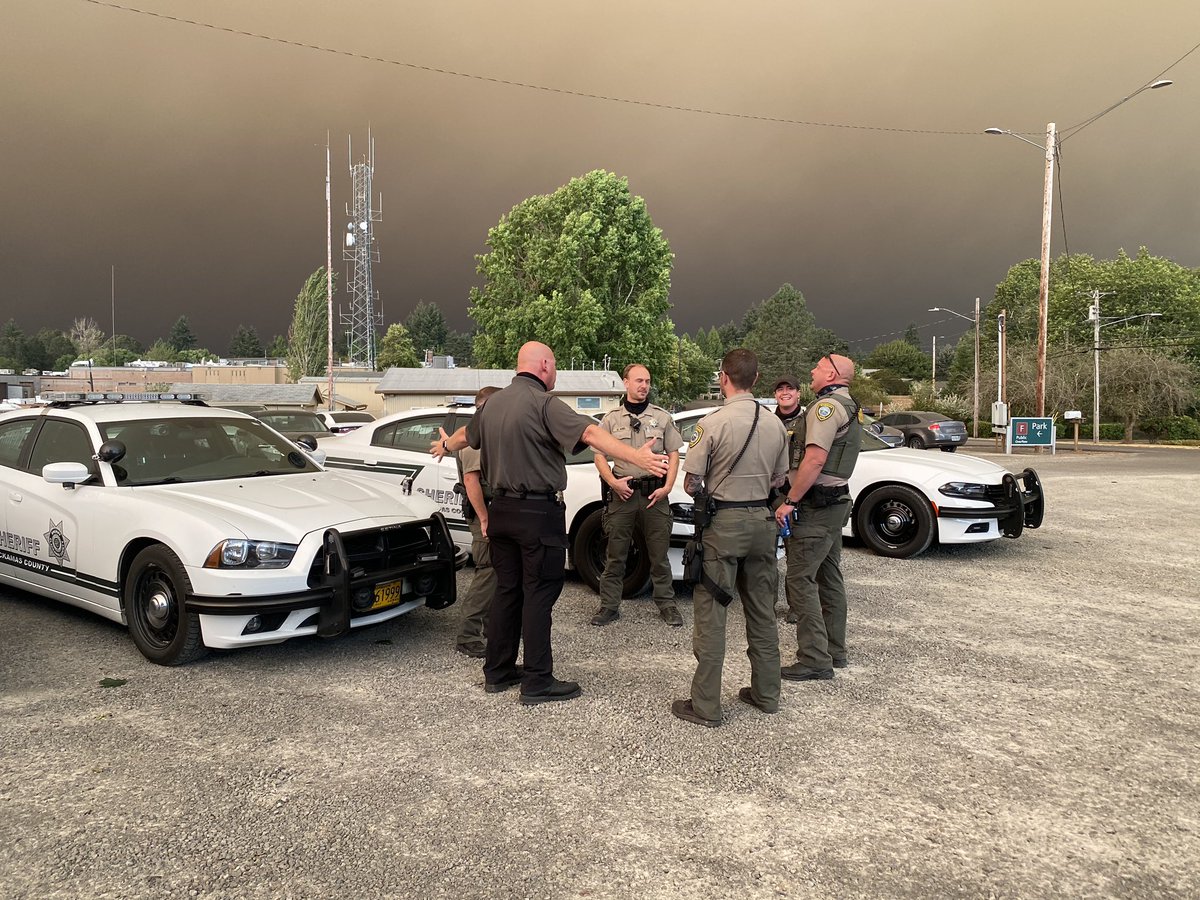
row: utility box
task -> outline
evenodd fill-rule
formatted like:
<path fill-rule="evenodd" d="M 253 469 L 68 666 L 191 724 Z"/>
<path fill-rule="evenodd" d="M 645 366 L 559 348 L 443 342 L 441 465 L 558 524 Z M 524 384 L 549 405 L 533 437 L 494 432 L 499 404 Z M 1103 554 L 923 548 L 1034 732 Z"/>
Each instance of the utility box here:
<path fill-rule="evenodd" d="M 992 405 L 992 412 L 991 416 L 992 428 L 993 433 L 1005 433 L 1009 421 L 1007 404 L 1000 401 L 995 401 Z"/>

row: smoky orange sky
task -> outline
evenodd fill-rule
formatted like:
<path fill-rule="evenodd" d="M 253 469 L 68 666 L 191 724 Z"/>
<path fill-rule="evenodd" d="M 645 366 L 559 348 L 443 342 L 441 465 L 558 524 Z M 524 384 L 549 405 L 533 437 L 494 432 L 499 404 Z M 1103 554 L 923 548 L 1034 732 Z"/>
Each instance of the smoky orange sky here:
<path fill-rule="evenodd" d="M 1193 0 L 1138 5 L 1101 0 L 714 3 L 553 0 L 318 3 L 307 0 L 129 0 L 130 7 L 356 54 L 323 52 L 77 0 L 5 0 L 0 18 L 0 161 L 3 167 L 0 320 L 15 319 L 28 332 L 89 316 L 110 331 L 110 266 L 115 266 L 116 329 L 149 344 L 186 314 L 200 345 L 224 353 L 238 324 L 253 325 L 265 342 L 287 329 L 296 292 L 325 258 L 325 139 L 332 142 L 335 270 L 345 276 L 338 243 L 350 194 L 346 137 L 361 154 L 370 127 L 376 142 L 375 188 L 383 197 L 375 281 L 385 324 L 403 320 L 419 300 L 439 303 L 455 328 L 468 328 L 467 296 L 488 229 L 517 202 L 598 167 L 626 176 L 675 252 L 670 313 L 680 333 L 733 320 L 788 281 L 801 290 L 819 321 L 863 351 L 915 321 L 925 340 L 962 335 L 970 324 L 926 309 L 943 305 L 968 314 L 977 295 L 986 303 L 1011 264 L 1039 254 L 1044 163 L 1040 147 L 982 133 L 989 125 L 1019 131 L 1041 146 L 1047 121 L 1067 129 L 1145 85 L 1200 42 L 1200 6 Z M 1141 246 L 1188 266 L 1200 265 L 1200 63 L 1199 50 L 1165 73 L 1174 86 L 1145 92 L 1065 141 L 1057 194 L 1052 248 L 1106 257 Z M 663 107 L 691 107 L 736 114 L 722 117 Z"/>

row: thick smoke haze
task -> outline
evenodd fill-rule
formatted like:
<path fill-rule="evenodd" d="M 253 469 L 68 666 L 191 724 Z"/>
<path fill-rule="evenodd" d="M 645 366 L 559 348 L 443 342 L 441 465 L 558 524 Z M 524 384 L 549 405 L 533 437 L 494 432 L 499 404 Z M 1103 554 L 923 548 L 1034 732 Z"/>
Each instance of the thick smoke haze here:
<path fill-rule="evenodd" d="M 375 276 L 385 323 L 403 320 L 420 300 L 440 303 L 455 328 L 468 328 L 467 296 L 488 229 L 517 202 L 598 167 L 626 176 L 676 253 L 671 314 L 681 333 L 733 320 L 788 281 L 803 291 L 818 320 L 861 349 L 915 321 L 925 337 L 960 335 L 969 324 L 925 311 L 936 305 L 968 312 L 977 295 L 987 301 L 1011 264 L 1039 254 L 1043 168 L 1040 147 L 982 133 L 989 125 L 1013 129 L 1040 146 L 1047 121 L 1067 129 L 1145 85 L 1200 42 L 1200 7 L 1192 0 L 1167 0 L 1144 9 L 1107 1 L 839 3 L 583 2 L 326 3 L 139 0 L 141 10 L 218 25 L 205 28 L 83 0 L 7 0 L 0 35 L 3 300 L 0 315 L 31 331 L 89 316 L 110 330 L 110 266 L 116 267 L 116 329 L 149 343 L 186 314 L 200 345 L 223 353 L 238 324 L 253 325 L 265 342 L 287 329 L 296 292 L 325 258 L 325 139 L 332 140 L 335 271 L 345 274 L 339 243 L 350 193 L 346 137 L 362 155 L 369 127 L 376 140 L 376 190 L 384 195 Z M 1052 248 L 1104 257 L 1143 245 L 1186 266 L 1200 266 L 1200 57 L 1199 50 L 1166 72 L 1174 86 L 1142 94 L 1064 142 Z M 745 116 L 718 116 L 515 86 L 502 81 Z M 357 54 L 323 52 L 218 30 L 246 31 Z M 768 118 L 869 128 L 789 124 Z"/>

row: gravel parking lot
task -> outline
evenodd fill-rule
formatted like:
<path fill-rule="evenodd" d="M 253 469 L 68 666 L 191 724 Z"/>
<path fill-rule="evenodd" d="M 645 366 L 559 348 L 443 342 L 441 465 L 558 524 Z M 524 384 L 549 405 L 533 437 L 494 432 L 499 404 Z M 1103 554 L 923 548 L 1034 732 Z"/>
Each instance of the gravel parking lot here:
<path fill-rule="evenodd" d="M 770 717 L 735 700 L 749 676 L 740 613 L 731 614 L 724 728 L 702 729 L 672 718 L 669 702 L 686 695 L 692 670 L 689 597 L 681 602 L 687 628 L 665 627 L 647 599 L 625 602 L 619 622 L 602 629 L 588 625 L 597 598 L 571 580 L 555 612 L 556 674 L 583 682 L 585 695 L 569 703 L 522 708 L 515 693 L 484 694 L 478 665 L 452 651 L 457 611 L 424 611 L 333 641 L 310 640 L 211 656 L 178 670 L 145 663 L 122 628 L 34 596 L 0 588 L 0 893 L 7 897 L 656 897 L 1197 896 L 1200 892 L 1200 578 L 1196 499 L 1200 494 L 1200 450 L 1144 449 L 993 458 L 1017 470 L 1032 463 L 1042 473 L 1049 498 L 1046 526 L 1015 541 L 932 551 L 912 561 L 884 560 L 855 547 L 844 555 L 851 600 L 851 666 L 828 683 L 785 684 L 781 712 Z M 780 622 L 785 660 L 796 645 Z"/>

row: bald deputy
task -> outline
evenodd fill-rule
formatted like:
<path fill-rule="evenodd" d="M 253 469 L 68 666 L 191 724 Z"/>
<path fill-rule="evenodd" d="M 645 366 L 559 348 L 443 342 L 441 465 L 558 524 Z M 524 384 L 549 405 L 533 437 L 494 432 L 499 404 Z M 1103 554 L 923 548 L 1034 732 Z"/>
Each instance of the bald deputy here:
<path fill-rule="evenodd" d="M 530 341 L 519 349 L 515 378 L 510 385 L 490 397 L 467 426 L 432 443 L 431 454 L 437 459 L 468 446 L 481 449 L 483 475 L 492 488 L 488 533 L 497 585 L 487 622 L 484 674 L 486 692 L 493 693 L 521 684 L 520 701 L 528 705 L 573 699 L 582 693 L 578 683 L 554 678 L 551 644 L 552 609 L 562 589 L 567 549 L 565 514 L 561 494 L 566 486 L 565 456 L 587 447 L 661 477 L 668 472 L 668 459 L 647 443 L 635 450 L 549 394 L 556 386 L 556 360 L 549 346 Z M 524 669 L 516 663 L 521 640 L 524 644 Z"/>
<path fill-rule="evenodd" d="M 797 620 L 797 660 L 782 669 L 782 678 L 795 681 L 826 680 L 834 678 L 834 669 L 848 666 L 846 642 L 847 601 L 841 566 L 841 532 L 849 518 L 851 507 L 848 480 L 853 473 L 861 444 L 861 411 L 847 389 L 856 369 L 850 358 L 834 354 L 821 357 L 811 371 L 811 388 L 817 396 L 805 414 L 804 427 L 793 444 L 788 496 L 775 512 L 779 523 L 791 516 L 791 536 L 785 539 L 787 556 L 787 597 Z"/>

